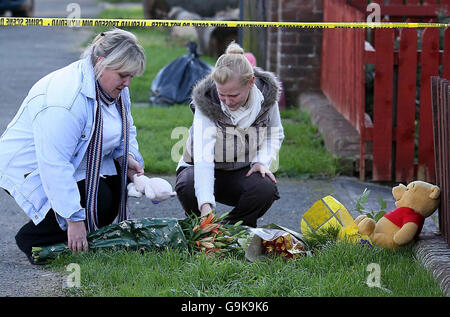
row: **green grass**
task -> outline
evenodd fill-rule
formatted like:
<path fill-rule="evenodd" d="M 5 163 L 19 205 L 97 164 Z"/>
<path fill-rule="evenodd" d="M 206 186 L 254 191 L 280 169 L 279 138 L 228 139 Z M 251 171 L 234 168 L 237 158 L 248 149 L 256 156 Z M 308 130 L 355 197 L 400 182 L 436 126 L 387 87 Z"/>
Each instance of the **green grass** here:
<path fill-rule="evenodd" d="M 338 161 L 330 154 L 326 150 L 323 145 L 323 140 L 318 131 L 317 127 L 312 125 L 309 115 L 305 112 L 302 112 L 297 109 L 287 109 L 281 111 L 282 124 L 284 129 L 285 139 L 279 153 L 280 161 L 278 173 L 282 176 L 326 176 L 328 177 L 336 175 L 339 171 Z"/>
<path fill-rule="evenodd" d="M 144 49 L 146 56 L 146 69 L 143 75 L 132 79 L 130 86 L 130 93 L 132 102 L 148 102 L 150 95 L 150 89 L 152 81 L 156 76 L 160 69 L 175 59 L 188 53 L 187 46 L 187 41 L 180 39 L 175 40 L 171 37 L 169 28 L 136 28 L 130 27 L 124 29 L 130 31 L 138 37 L 139 43 Z M 144 19 L 142 8 L 128 9 L 119 9 L 111 8 L 103 11 L 99 14 L 99 18 L 113 18 L 120 19 L 124 18 L 135 19 Z M 201 56 L 201 59 L 210 64 L 214 64 L 216 59 L 206 56 Z M 97 34 L 108 29 L 103 27 L 96 27 L 93 34 Z"/>
<path fill-rule="evenodd" d="M 138 107 L 132 107 L 132 114 L 138 133 L 137 139 L 140 147 L 140 151 L 146 163 L 145 171 L 158 174 L 174 174 L 178 161 L 183 153 L 179 151 L 177 156 L 172 159 L 171 153 L 173 148 L 177 143 L 181 143 L 185 144 L 185 134 L 179 135 L 175 135 L 175 139 L 171 138 L 173 130 L 177 128 L 187 133 L 188 129 L 192 123 L 193 117 L 192 113 L 187 105 L 178 105 L 169 107 L 150 107 L 146 108 Z"/>
<path fill-rule="evenodd" d="M 278 257 L 251 263 L 241 256 L 228 257 L 221 259 L 198 255 L 192 256 L 182 251 L 168 251 L 142 254 L 122 251 L 81 254 L 57 259 L 52 268 L 65 273 L 65 266 L 72 262 L 80 264 L 81 280 L 81 287 L 68 289 L 68 295 L 79 296 L 100 296 L 104 297 L 115 296 L 182 296 L 269 297 L 328 296 L 386 296 L 393 297 L 402 296 L 413 297 L 444 296 L 436 282 L 414 257 L 412 247 L 395 252 L 386 249 L 370 248 L 340 242 L 327 244 L 312 256 L 286 261 Z M 370 274 L 367 270 L 367 266 L 372 263 L 377 263 L 380 268 L 381 288 L 369 287 L 366 283 Z"/>
<path fill-rule="evenodd" d="M 145 162 L 147 162 L 146 171 L 159 174 L 173 174 L 183 150 L 174 151 L 173 159 L 171 153 L 173 148 L 177 150 L 185 143 L 186 134 L 175 134 L 174 139 L 170 138 L 175 128 L 186 133 L 192 122 L 193 117 L 192 113 L 186 105 L 179 105 L 168 107 L 132 107 L 132 113 L 138 133 L 138 142 Z M 285 138 L 279 154 L 279 166 L 277 176 L 332 176 L 336 175 L 338 168 L 336 160 L 326 151 L 321 143 L 322 139 L 318 133 L 317 128 L 311 125 L 308 114 L 295 109 L 281 110 L 282 123 L 285 130 Z"/>
<path fill-rule="evenodd" d="M 57 259 L 51 268 L 67 276 L 66 266 L 70 263 L 79 263 L 81 275 L 81 288 L 66 289 L 67 295 L 80 296 L 227 296 L 231 297 L 306 296 L 443 296 L 434 278 L 415 258 L 411 247 L 396 252 L 375 248 L 367 248 L 344 243 L 327 243 L 312 256 L 289 261 L 276 258 L 250 264 L 242 255 L 231 256 L 224 259 L 210 258 L 203 255 L 191 255 L 186 252 L 171 250 L 162 252 L 140 253 L 120 251 L 77 254 Z M 175 127 L 186 129 L 191 125 L 193 117 L 186 104 L 169 107 L 132 107 L 132 112 L 138 131 L 138 139 L 148 172 L 173 174 L 179 157 L 171 158 L 171 149 L 182 140 L 180 135 L 170 138 Z M 339 172 L 336 161 L 324 148 L 316 127 L 312 126 L 308 115 L 295 108 L 281 111 L 286 137 L 280 152 L 280 162 L 277 175 L 293 176 L 312 175 L 332 176 Z M 133 102 L 147 102 L 151 83 L 159 69 L 176 58 L 187 53 L 184 43 L 170 39 L 168 29 L 128 29 L 137 35 L 147 54 L 147 69 L 143 77 L 134 78 L 130 87 Z M 384 289 L 368 287 L 366 283 L 369 273 L 366 267 L 371 263 L 379 264 L 381 271 L 381 285 Z M 113 10 L 102 12 L 101 18 L 142 18 L 142 10 Z M 214 65 L 214 60 L 204 57 L 207 62 Z M 95 34 L 105 29 L 96 28 Z"/>

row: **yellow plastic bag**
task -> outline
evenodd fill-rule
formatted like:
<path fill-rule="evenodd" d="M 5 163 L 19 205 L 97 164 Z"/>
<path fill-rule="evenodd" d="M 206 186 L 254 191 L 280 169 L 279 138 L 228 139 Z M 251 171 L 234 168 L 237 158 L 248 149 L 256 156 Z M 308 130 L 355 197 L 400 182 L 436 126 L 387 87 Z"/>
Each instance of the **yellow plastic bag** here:
<path fill-rule="evenodd" d="M 331 196 L 326 196 L 313 204 L 311 208 L 306 211 L 301 220 L 301 230 L 303 235 L 307 237 L 314 233 L 320 233 L 320 231 L 331 227 L 339 228 L 338 240 L 347 241 L 354 243 L 359 242 L 367 242 L 371 244 L 370 238 L 366 235 L 362 235 L 358 232 L 358 228 L 353 218 L 344 205 Z"/>

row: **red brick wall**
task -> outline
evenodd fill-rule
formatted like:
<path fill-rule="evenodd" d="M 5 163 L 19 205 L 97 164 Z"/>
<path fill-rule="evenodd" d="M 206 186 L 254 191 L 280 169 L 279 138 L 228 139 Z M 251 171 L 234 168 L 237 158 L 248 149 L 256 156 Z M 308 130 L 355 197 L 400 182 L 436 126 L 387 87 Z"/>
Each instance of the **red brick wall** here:
<path fill-rule="evenodd" d="M 267 69 L 275 73 L 283 83 L 286 95 L 286 106 L 296 106 L 298 97 L 303 92 L 320 91 L 320 63 L 322 32 L 320 29 L 299 29 L 277 28 L 269 28 L 267 34 L 267 59 L 265 63 Z M 323 0 L 266 0 L 267 8 L 267 17 L 269 21 L 288 22 L 321 22 L 323 17 Z"/>

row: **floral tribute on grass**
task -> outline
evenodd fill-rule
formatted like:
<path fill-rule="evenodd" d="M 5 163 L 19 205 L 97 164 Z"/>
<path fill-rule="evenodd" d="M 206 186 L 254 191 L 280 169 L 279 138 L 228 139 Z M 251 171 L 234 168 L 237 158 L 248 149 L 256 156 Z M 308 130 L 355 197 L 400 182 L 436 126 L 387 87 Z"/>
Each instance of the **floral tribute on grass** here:
<path fill-rule="evenodd" d="M 247 246 L 245 255 L 248 260 L 252 262 L 259 260 L 263 260 L 267 257 L 275 257 L 280 256 L 286 259 L 297 259 L 303 256 L 312 254 L 308 250 L 309 248 L 302 235 L 289 229 L 280 226 L 275 224 L 271 224 L 258 228 L 252 228 L 248 230 L 254 235 L 249 238 L 248 248 Z"/>
<path fill-rule="evenodd" d="M 89 250 L 93 251 L 102 250 L 116 250 L 123 249 L 133 251 L 151 251 L 164 250 L 170 248 L 187 248 L 187 242 L 180 225 L 176 218 L 140 218 L 123 221 L 117 224 L 108 225 L 88 234 L 87 239 L 89 246 Z M 63 254 L 70 254 L 73 252 L 68 248 L 67 243 L 59 243 L 54 245 L 32 248 L 32 255 L 36 264 L 45 264 Z"/>
<path fill-rule="evenodd" d="M 287 233 L 279 237 L 274 240 L 269 241 L 263 240 L 261 241 L 264 248 L 265 253 L 269 255 L 280 255 L 287 259 L 296 259 L 305 254 L 306 251 L 302 243 L 296 239 L 291 235 L 291 234 Z"/>
<path fill-rule="evenodd" d="M 238 243 L 238 239 L 245 237 L 247 232 L 247 227 L 241 226 L 242 222 L 231 225 L 219 223 L 227 214 L 219 217 L 211 212 L 207 217 L 202 218 L 192 215 L 183 220 L 178 220 L 174 218 L 143 218 L 127 220 L 103 227 L 87 235 L 87 239 L 90 251 L 105 250 L 116 250 L 123 249 L 131 251 L 156 251 L 177 248 L 186 249 L 192 252 L 200 251 L 210 255 L 217 255 L 224 256 L 229 252 L 235 250 L 243 250 Z M 60 255 L 72 253 L 65 242 L 47 246 L 32 248 L 32 255 L 36 264 L 46 264 Z"/>
<path fill-rule="evenodd" d="M 248 230 L 247 226 L 242 226 L 242 220 L 233 225 L 223 224 L 222 221 L 229 213 L 225 213 L 220 216 L 215 214 L 212 210 L 206 217 L 199 217 L 194 214 L 189 215 L 186 219 L 179 221 L 187 241 L 189 251 L 194 252 L 199 251 L 211 256 L 223 256 L 232 251 L 239 251 L 243 249 L 238 242 L 238 240 L 246 237 Z"/>
<path fill-rule="evenodd" d="M 306 255 L 311 255 L 314 250 L 330 241 L 335 241 L 339 240 L 371 246 L 370 238 L 360 234 L 353 218 L 344 206 L 331 196 L 326 196 L 314 204 L 310 209 L 306 211 L 301 220 L 301 234 L 275 224 L 267 225 L 260 228 L 251 228 L 242 225 L 242 221 L 232 224 L 224 224 L 224 219 L 230 213 L 225 213 L 219 216 L 212 211 L 202 218 L 193 214 L 182 220 L 173 218 L 144 218 L 129 220 L 103 227 L 96 231 L 89 234 L 87 238 L 90 250 L 113 249 L 124 249 L 132 251 L 155 251 L 176 248 L 186 249 L 192 254 L 200 252 L 210 256 L 216 256 L 223 257 L 230 253 L 244 254 L 249 261 L 263 260 L 267 257 L 281 256 L 286 259 L 296 259 Z M 34 247 L 31 251 L 36 264 L 45 263 L 61 255 L 73 252 L 67 247 L 67 242 L 43 247 Z"/>

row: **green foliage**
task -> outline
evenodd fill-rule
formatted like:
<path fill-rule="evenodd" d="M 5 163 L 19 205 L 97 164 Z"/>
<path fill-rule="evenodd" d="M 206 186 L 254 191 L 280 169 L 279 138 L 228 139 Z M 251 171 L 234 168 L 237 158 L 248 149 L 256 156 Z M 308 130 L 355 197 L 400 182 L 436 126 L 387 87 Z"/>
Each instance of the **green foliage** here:
<path fill-rule="evenodd" d="M 282 124 L 284 129 L 285 138 L 279 153 L 279 168 L 277 172 L 279 176 L 304 176 L 309 177 L 313 175 L 316 177 L 331 177 L 336 175 L 339 169 L 337 159 L 327 152 L 323 144 L 323 140 L 316 126 L 312 126 L 309 115 L 305 112 L 302 112 L 295 108 L 282 110 L 281 111 Z"/>
<path fill-rule="evenodd" d="M 341 229 L 340 227 L 330 226 L 326 227 L 319 230 L 309 232 L 308 235 L 303 237 L 304 241 L 307 245 L 308 249 L 313 251 L 322 248 L 328 244 L 333 243 L 338 240 L 338 235 Z"/>
<path fill-rule="evenodd" d="M 385 202 L 379 194 L 378 199 L 379 210 L 374 211 L 374 210 L 367 211 L 363 205 L 367 203 L 371 191 L 366 188 L 365 189 L 361 195 L 357 198 L 355 210 L 359 212 L 360 214 L 364 214 L 368 217 L 377 221 L 386 214 L 386 209 L 387 205 L 386 200 Z"/>

